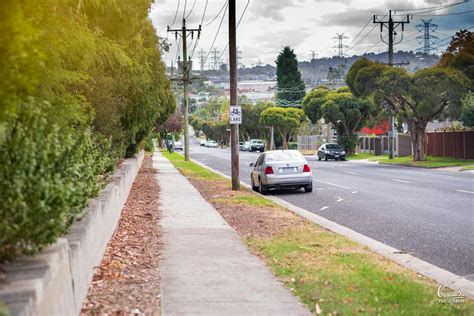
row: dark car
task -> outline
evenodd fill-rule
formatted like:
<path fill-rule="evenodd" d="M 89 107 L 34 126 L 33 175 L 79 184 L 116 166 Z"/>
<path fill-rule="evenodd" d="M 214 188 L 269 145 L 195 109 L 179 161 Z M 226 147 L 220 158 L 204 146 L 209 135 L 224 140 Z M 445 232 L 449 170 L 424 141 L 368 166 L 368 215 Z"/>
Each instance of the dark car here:
<path fill-rule="evenodd" d="M 346 154 L 343 148 L 338 145 L 339 144 L 331 143 L 326 143 L 322 145 L 321 145 L 317 153 L 318 157 L 318 161 L 323 159 L 327 161 L 328 159 L 341 160 L 346 160 Z"/>
<path fill-rule="evenodd" d="M 250 146 L 249 151 L 252 152 L 258 151 L 263 152 L 264 152 L 265 148 L 265 146 L 262 140 L 258 139 L 252 139 L 250 142 Z"/>

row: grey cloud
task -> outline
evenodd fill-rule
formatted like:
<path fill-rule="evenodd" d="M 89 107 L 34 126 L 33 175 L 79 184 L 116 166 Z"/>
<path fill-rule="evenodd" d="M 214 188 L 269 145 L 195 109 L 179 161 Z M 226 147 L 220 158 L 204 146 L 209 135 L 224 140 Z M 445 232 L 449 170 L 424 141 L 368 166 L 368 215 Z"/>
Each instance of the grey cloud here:
<path fill-rule="evenodd" d="M 282 11 L 288 8 L 295 7 L 299 7 L 298 3 L 304 2 L 304 0 L 280 0 L 277 2 L 273 0 L 262 0 L 253 3 L 251 10 L 253 14 L 253 18 L 256 19 L 259 17 L 269 18 L 280 22 L 285 20 L 284 13 L 283 15 Z"/>

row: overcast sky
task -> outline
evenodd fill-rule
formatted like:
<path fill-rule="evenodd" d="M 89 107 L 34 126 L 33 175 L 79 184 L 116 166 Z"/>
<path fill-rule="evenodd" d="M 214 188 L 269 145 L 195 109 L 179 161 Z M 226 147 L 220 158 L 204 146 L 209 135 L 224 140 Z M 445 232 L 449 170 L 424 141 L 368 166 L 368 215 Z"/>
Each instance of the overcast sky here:
<path fill-rule="evenodd" d="M 463 4 L 424 13 L 421 9 L 462 2 L 461 0 L 332 0 L 250 0 L 248 7 L 237 30 L 237 41 L 242 58 L 240 62 L 249 67 L 259 61 L 273 65 L 275 59 L 282 47 L 289 45 L 294 49 L 300 61 L 310 59 L 311 50 L 315 50 L 319 57 L 328 57 L 337 54 L 335 33 L 344 33 L 348 38 L 343 42 L 350 47 L 345 49 L 347 55 L 361 54 L 368 50 L 370 52 L 382 52 L 387 50 L 387 45 L 380 41 L 380 28 L 375 26 L 370 21 L 359 37 L 355 38 L 374 14 L 383 15 L 387 13 L 388 9 L 397 10 L 396 14 L 418 13 L 426 16 L 413 16 L 413 20 L 406 27 L 403 40 L 394 50 L 414 50 L 423 46 L 414 38 L 422 34 L 415 27 L 423 19 L 433 19 L 432 23 L 439 24 L 438 29 L 432 33 L 441 39 L 445 39 L 461 28 L 474 27 L 474 12 L 448 16 L 439 15 L 474 10 L 474 1 L 468 1 Z M 149 14 L 159 36 L 167 38 L 172 45 L 170 52 L 164 56 L 167 63 L 176 58 L 177 44 L 173 34 L 167 34 L 166 29 L 167 25 L 177 28 L 181 27 L 185 5 L 188 27 L 197 28 L 202 21 L 206 0 L 156 0 Z M 208 55 L 223 15 L 216 18 L 211 24 L 206 26 L 218 13 L 225 6 L 226 0 L 209 0 L 204 18 L 201 38 L 197 44 L 193 58 L 195 62 L 194 68 L 199 68 L 198 54 L 201 49 Z M 213 46 L 222 52 L 228 42 L 228 19 L 227 12 Z M 248 0 L 237 0 L 237 21 L 240 17 Z M 226 62 L 228 58 L 227 49 L 221 58 Z M 195 43 L 193 41 L 189 48 L 192 52 Z M 399 27 L 397 40 L 402 32 Z M 209 55 L 206 64 L 212 62 Z M 401 15 L 396 19 L 403 19 Z M 175 15 L 177 16 L 173 26 Z"/>

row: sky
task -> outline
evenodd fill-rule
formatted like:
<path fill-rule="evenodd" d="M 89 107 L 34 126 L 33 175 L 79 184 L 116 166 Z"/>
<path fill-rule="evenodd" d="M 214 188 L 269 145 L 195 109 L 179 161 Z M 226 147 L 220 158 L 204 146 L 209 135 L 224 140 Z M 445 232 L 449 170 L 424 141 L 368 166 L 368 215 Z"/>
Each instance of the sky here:
<path fill-rule="evenodd" d="M 328 57 L 337 55 L 337 46 L 336 34 L 344 34 L 345 55 L 350 56 L 367 52 L 383 52 L 387 50 L 387 45 L 380 41 L 380 27 L 372 23 L 372 16 L 377 13 L 381 19 L 390 9 L 395 11 L 395 19 L 406 19 L 406 14 L 415 14 L 402 32 L 400 26 L 397 30 L 396 42 L 403 35 L 402 41 L 395 46 L 394 50 L 415 50 L 423 46 L 416 37 L 424 34 L 416 29 L 416 25 L 422 23 L 421 18 L 439 26 L 431 34 L 444 41 L 432 45 L 444 49 L 449 42 L 449 37 L 462 27 L 474 29 L 474 0 L 302 0 L 237 0 L 237 21 L 242 18 L 237 30 L 237 44 L 242 58 L 238 61 L 248 67 L 259 63 L 275 65 L 275 59 L 285 45 L 293 48 L 299 61 L 311 60 L 311 51 L 315 51 L 318 57 Z M 170 51 L 163 56 L 168 65 L 178 57 L 178 44 L 173 33 L 166 32 L 168 24 L 173 29 L 180 28 L 184 17 L 189 28 L 197 28 L 202 22 L 202 33 L 199 41 L 188 41 L 189 52 L 194 52 L 192 57 L 195 70 L 199 65 L 200 50 L 206 58 L 206 69 L 212 61 L 212 49 L 217 48 L 223 62 L 228 62 L 228 50 L 224 50 L 228 42 L 228 18 L 226 8 L 226 0 L 156 0 L 150 11 L 150 17 L 160 37 L 168 40 L 171 45 Z M 465 14 L 445 15 L 465 11 L 473 11 Z M 443 9 L 438 7 L 463 2 Z M 384 30 L 382 38 L 388 33 Z"/>

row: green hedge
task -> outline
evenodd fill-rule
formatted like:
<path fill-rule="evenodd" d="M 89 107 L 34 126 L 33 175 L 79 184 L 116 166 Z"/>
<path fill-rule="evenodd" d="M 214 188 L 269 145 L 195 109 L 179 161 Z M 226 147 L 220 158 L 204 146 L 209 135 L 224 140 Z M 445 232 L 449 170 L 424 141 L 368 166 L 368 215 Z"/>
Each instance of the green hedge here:
<path fill-rule="evenodd" d="M 296 150 L 297 148 L 297 142 L 288 142 L 288 149 L 292 149 Z"/>
<path fill-rule="evenodd" d="M 56 240 L 80 214 L 90 198 L 96 195 L 106 180 L 104 176 L 113 170 L 114 162 L 106 152 L 111 148 L 106 142 L 95 139 L 87 128 L 76 127 L 76 128 L 65 127 L 49 121 L 45 114 L 45 105 L 33 102 L 19 111 L 16 116 L 12 116 L 5 122 L 0 149 L 0 232 L 0 262 L 12 259 L 22 254 L 32 254 Z"/>

